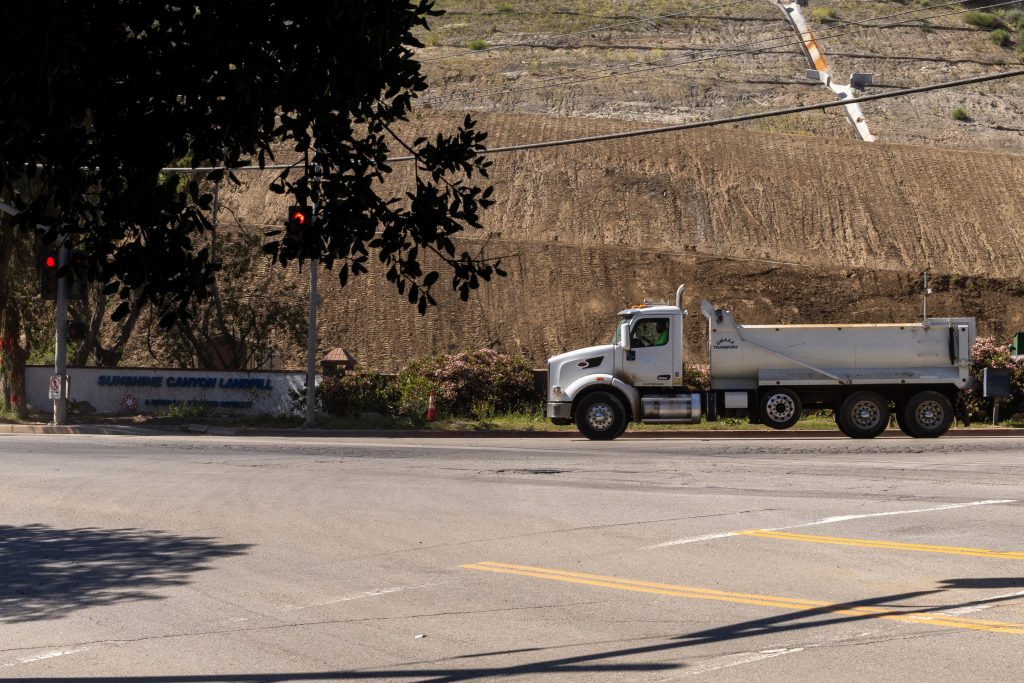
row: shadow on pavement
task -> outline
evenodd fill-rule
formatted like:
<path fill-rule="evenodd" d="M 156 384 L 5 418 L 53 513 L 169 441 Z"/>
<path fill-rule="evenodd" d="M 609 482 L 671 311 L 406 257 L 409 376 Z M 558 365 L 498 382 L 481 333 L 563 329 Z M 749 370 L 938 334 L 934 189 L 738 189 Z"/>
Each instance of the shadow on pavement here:
<path fill-rule="evenodd" d="M 942 593 L 953 588 L 991 588 L 1023 585 L 1024 579 L 953 579 L 942 582 L 942 588 L 884 596 L 806 609 L 695 632 L 653 644 L 543 660 L 517 665 L 465 668 L 430 667 L 421 665 L 515 653 L 587 647 L 604 643 L 573 643 L 554 646 L 453 656 L 437 660 L 401 663 L 385 669 L 363 669 L 314 672 L 132 676 L 93 678 L 75 676 L 76 681 L 115 681 L 119 683 L 274 683 L 286 681 L 337 680 L 412 679 L 439 683 L 540 674 L 596 674 L 664 671 L 686 669 L 687 664 L 663 662 L 613 662 L 609 660 L 680 651 L 693 646 L 879 618 L 884 616 L 928 612 L 934 613 L 971 605 L 992 604 L 1010 599 L 1010 596 L 1000 596 L 961 603 L 936 605 L 924 608 L 903 603 L 907 600 Z M 859 607 L 890 608 L 868 614 L 851 614 L 842 612 Z M 19 679 L 39 683 L 69 680 L 53 677 Z"/>
<path fill-rule="evenodd" d="M 190 574 L 210 568 L 212 560 L 243 554 L 251 546 L 246 544 L 219 544 L 212 538 L 179 536 L 164 532 L 132 529 L 57 529 L 41 524 L 23 526 L 0 525 L 0 622 L 7 623 L 61 618 L 73 610 L 128 601 L 160 599 L 157 589 L 188 583 Z"/>

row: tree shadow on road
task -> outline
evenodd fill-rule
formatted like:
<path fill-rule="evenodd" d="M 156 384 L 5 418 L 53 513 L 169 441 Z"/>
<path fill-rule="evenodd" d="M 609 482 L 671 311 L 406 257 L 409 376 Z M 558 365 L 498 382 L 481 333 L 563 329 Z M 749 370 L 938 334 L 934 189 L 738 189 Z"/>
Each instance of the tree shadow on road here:
<path fill-rule="evenodd" d="M 131 529 L 57 529 L 41 524 L 22 526 L 0 525 L 0 623 L 32 621 L 61 618 L 73 610 L 130 601 L 162 599 L 157 589 L 188 583 L 190 574 L 208 569 L 213 560 L 242 554 L 251 546 L 246 544 L 219 544 L 213 538 L 181 536 L 159 531 Z"/>
<path fill-rule="evenodd" d="M 669 638 L 657 638 L 658 642 L 561 657 L 548 657 L 520 664 L 459 668 L 444 666 L 444 662 L 519 653 L 581 648 L 609 643 L 573 643 L 554 646 L 461 655 L 429 661 L 405 662 L 385 668 L 305 672 L 277 672 L 226 674 L 128 676 L 98 679 L 77 677 L 78 681 L 110 680 L 119 683 L 275 683 L 284 681 L 413 679 L 438 683 L 449 683 L 489 678 L 505 678 L 536 674 L 575 674 L 596 675 L 685 670 L 688 665 L 680 662 L 650 661 L 652 655 L 686 651 L 695 646 L 721 642 L 908 614 L 934 613 L 972 605 L 993 604 L 1008 600 L 1011 596 L 998 596 L 965 602 L 916 607 L 906 601 L 925 596 L 943 593 L 952 588 L 986 588 L 1021 585 L 1021 579 L 953 579 L 943 582 L 938 589 L 910 592 L 814 607 L 732 624 Z M 57 678 L 32 678 L 37 683 L 56 683 Z M 872 608 L 870 613 L 856 612 L 857 608 Z"/>

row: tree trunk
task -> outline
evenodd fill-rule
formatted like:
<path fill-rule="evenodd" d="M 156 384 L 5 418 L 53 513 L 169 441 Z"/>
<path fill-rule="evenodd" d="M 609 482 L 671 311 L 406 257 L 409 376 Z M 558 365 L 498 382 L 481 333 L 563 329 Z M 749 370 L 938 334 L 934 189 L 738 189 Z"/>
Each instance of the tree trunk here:
<path fill-rule="evenodd" d="M 9 284 L 11 260 L 17 236 L 13 227 L 5 224 L 0 230 L 0 317 L 0 377 L 0 403 L 5 411 L 21 417 L 27 417 L 27 406 L 25 398 L 25 369 L 27 353 L 21 346 L 21 317 L 17 302 L 13 298 Z"/>
<path fill-rule="evenodd" d="M 20 345 L 21 328 L 20 313 L 16 303 L 9 298 L 4 311 L 2 324 L 0 326 L 0 384 L 3 406 L 6 411 L 22 418 L 27 417 L 28 413 L 25 392 L 25 378 L 27 353 Z"/>

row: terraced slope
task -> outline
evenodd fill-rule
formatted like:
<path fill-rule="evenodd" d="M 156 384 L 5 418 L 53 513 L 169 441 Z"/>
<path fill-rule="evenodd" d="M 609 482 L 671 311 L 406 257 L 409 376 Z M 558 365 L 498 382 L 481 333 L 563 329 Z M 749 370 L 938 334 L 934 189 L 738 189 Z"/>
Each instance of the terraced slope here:
<path fill-rule="evenodd" d="M 440 295 L 440 308 L 421 318 L 375 273 L 341 290 L 329 275 L 321 279 L 321 350 L 343 345 L 368 367 L 390 369 L 421 353 L 489 345 L 524 353 L 539 365 L 549 354 L 609 339 L 615 311 L 644 298 L 665 300 L 685 281 L 691 311 L 703 296 L 730 308 L 745 322 L 889 322 L 919 318 L 920 272 L 929 267 L 938 278 L 930 310 L 937 315 L 977 315 L 981 333 L 1005 337 L 1024 326 L 1024 197 L 1024 78 L 864 105 L 876 144 L 854 142 L 839 110 L 792 115 L 738 126 L 496 156 L 493 174 L 498 203 L 466 246 L 505 258 L 510 277 L 483 287 L 469 305 Z M 768 0 L 618 0 L 611 2 L 556 0 L 438 0 L 448 14 L 435 19 L 420 56 L 432 84 L 411 127 L 427 134 L 461 119 L 466 110 L 477 112 L 492 146 L 567 138 L 830 101 L 833 94 L 803 77 L 807 64 L 781 11 Z M 1020 38 L 1014 33 L 1005 47 L 949 12 L 986 4 L 881 0 L 810 0 L 804 10 L 836 74 L 874 72 L 873 92 L 961 78 L 1020 66 Z M 254 184 L 221 197 L 245 230 L 279 222 L 286 211 L 281 199 Z M 703 321 L 694 318 L 688 332 L 687 348 L 697 361 L 704 357 Z M 685 12 L 714 4 L 718 10 L 646 21 L 652 15 Z M 303 349 L 283 347 L 287 363 L 301 368 Z M 292 273 L 296 296 L 305 297 L 304 274 Z M 962 107 L 968 120 L 953 120 L 951 111 Z"/>
<path fill-rule="evenodd" d="M 1004 335 L 1024 325 L 1024 304 L 1017 299 L 1024 262 L 1024 165 L 1013 155 L 717 129 L 496 156 L 492 176 L 499 200 L 486 219 L 487 232 L 466 245 L 505 258 L 510 276 L 484 288 L 469 305 L 441 297 L 441 307 L 422 319 L 374 273 L 341 290 L 329 275 L 322 279 L 322 348 L 342 345 L 371 367 L 393 368 L 407 357 L 431 351 L 491 345 L 522 352 L 539 364 L 547 355 L 607 338 L 615 311 L 633 301 L 668 298 L 680 282 L 690 283 L 690 308 L 703 296 L 734 309 L 743 322 L 888 322 L 919 317 L 920 272 L 927 268 L 951 289 L 932 300 L 933 313 L 979 315 L 982 332 Z M 519 115 L 483 115 L 480 121 L 498 144 L 565 137 L 629 128 L 628 123 Z M 283 204 L 255 187 L 222 198 L 246 224 L 260 224 L 284 214 Z M 690 350 L 698 359 L 704 353 L 698 325 L 691 327 Z M 439 112 L 413 123 L 426 129 L 441 125 Z M 297 364 L 302 351 L 294 348 L 288 355 Z"/>

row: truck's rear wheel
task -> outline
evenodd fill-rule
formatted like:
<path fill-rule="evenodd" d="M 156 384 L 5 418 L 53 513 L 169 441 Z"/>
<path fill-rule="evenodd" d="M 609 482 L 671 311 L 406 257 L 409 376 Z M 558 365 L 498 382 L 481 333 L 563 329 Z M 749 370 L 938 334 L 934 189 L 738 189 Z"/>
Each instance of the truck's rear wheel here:
<path fill-rule="evenodd" d="M 622 402 L 615 396 L 606 392 L 599 391 L 587 395 L 581 399 L 575 410 L 575 418 L 578 429 L 583 435 L 592 440 L 608 440 L 615 439 L 623 433 L 627 425 L 626 413 Z"/>
<path fill-rule="evenodd" d="M 888 424 L 889 416 L 889 409 L 886 400 L 875 391 L 860 391 L 852 394 L 845 400 L 839 410 L 838 417 L 841 431 L 851 438 L 874 438 L 883 432 Z"/>
<path fill-rule="evenodd" d="M 953 423 L 953 409 L 951 403 L 943 394 L 933 391 L 924 391 L 915 395 L 907 402 L 903 416 L 912 435 L 919 438 L 936 438 L 945 433 Z"/>
<path fill-rule="evenodd" d="M 840 419 L 840 411 L 837 407 L 834 411 L 835 420 L 837 427 L 842 434 L 847 437 L 852 437 L 845 429 Z"/>
<path fill-rule="evenodd" d="M 905 404 L 901 405 L 897 405 L 897 408 L 895 412 L 895 416 L 897 424 L 900 429 L 905 435 L 916 438 L 917 436 L 909 425 L 905 416 Z"/>
<path fill-rule="evenodd" d="M 763 424 L 776 429 L 786 429 L 794 425 L 799 419 L 801 412 L 801 402 L 796 392 L 787 388 L 771 388 L 763 393 L 760 402 L 760 413 Z"/>

